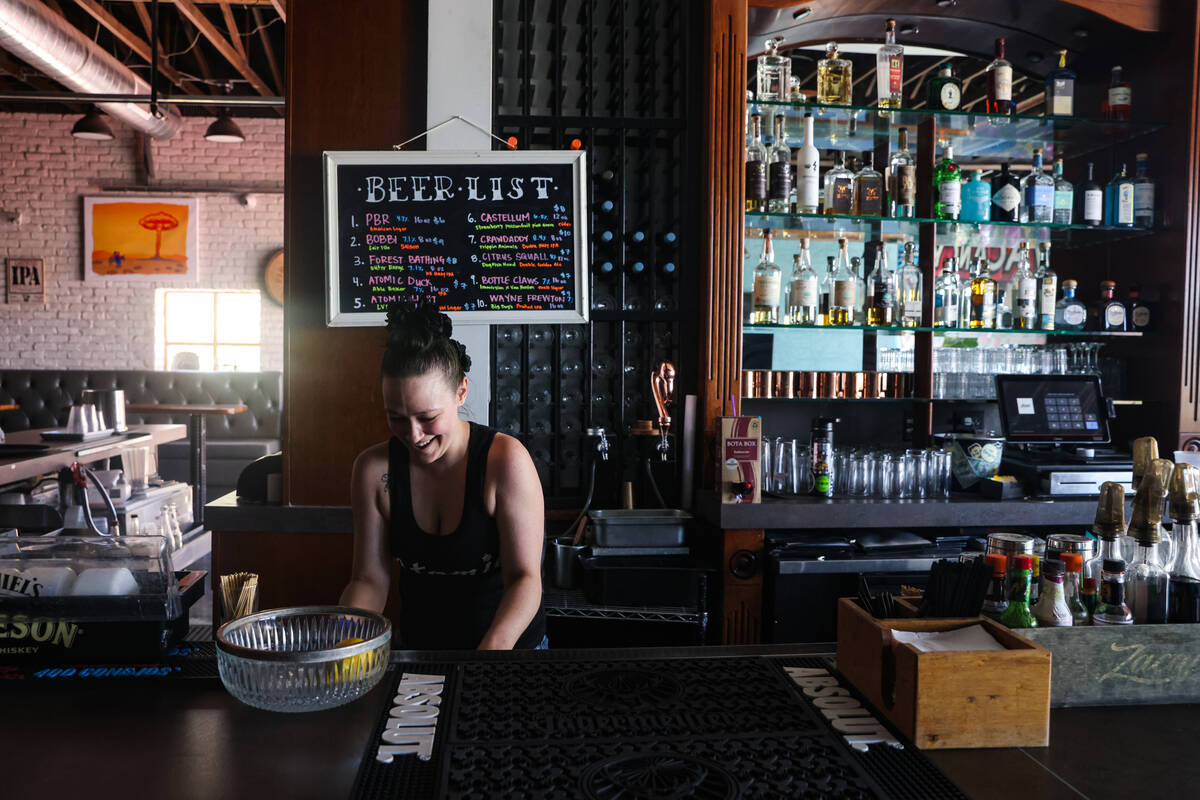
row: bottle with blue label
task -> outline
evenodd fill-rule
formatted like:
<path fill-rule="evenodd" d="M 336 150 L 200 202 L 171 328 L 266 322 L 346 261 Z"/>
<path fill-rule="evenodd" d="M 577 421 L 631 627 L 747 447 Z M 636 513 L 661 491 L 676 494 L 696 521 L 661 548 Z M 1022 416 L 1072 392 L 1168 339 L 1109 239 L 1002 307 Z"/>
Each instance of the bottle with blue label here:
<path fill-rule="evenodd" d="M 1127 164 L 1122 164 L 1119 172 L 1115 174 L 1106 186 L 1104 194 L 1105 208 L 1104 223 L 1108 226 L 1117 226 L 1132 227 L 1134 223 L 1134 183 L 1127 175 Z"/>
<path fill-rule="evenodd" d="M 972 222 L 989 222 L 992 202 L 992 192 L 991 185 L 982 180 L 982 170 L 972 170 L 968 181 L 961 186 L 961 203 L 960 220 Z"/>
<path fill-rule="evenodd" d="M 1054 197 L 1055 183 L 1054 178 L 1044 172 L 1043 165 L 1042 150 L 1038 148 L 1033 150 L 1033 160 L 1031 172 L 1022 181 L 1022 192 L 1024 204 L 1021 221 L 1049 223 L 1053 221 Z"/>

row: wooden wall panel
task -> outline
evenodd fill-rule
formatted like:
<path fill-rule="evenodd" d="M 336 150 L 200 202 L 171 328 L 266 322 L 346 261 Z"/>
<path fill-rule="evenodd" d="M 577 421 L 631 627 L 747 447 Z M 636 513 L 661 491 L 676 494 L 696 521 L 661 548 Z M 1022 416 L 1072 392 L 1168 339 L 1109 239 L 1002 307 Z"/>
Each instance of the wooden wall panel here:
<path fill-rule="evenodd" d="M 336 11 L 324 0 L 290 0 L 287 30 L 287 118 L 285 144 L 285 242 L 287 269 L 285 292 L 284 503 L 314 505 L 349 505 L 350 468 L 358 451 L 387 437 L 379 386 L 379 367 L 383 341 L 382 328 L 326 328 L 321 152 L 325 150 L 370 149 L 385 150 L 424 129 L 427 67 L 427 3 L 423 0 L 355 0 L 353 14 Z"/>
<path fill-rule="evenodd" d="M 722 627 L 721 645 L 756 644 L 761 641 L 763 610 L 764 569 L 766 564 L 764 549 L 764 530 L 724 530 L 723 535 L 723 555 L 719 566 L 722 573 L 721 613 Z M 732 573 L 734 563 L 751 571 L 746 577 L 738 577 Z"/>

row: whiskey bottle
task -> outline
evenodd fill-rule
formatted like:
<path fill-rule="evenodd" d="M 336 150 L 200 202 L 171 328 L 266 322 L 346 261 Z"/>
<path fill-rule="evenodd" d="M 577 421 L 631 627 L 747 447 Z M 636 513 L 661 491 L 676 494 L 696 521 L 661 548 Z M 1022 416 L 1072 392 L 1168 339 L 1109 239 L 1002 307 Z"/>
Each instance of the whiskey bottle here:
<path fill-rule="evenodd" d="M 1003 163 L 999 174 L 994 175 L 991 181 L 991 203 L 990 216 L 992 221 L 1009 222 L 1020 222 L 1021 196 L 1019 179 L 1011 173 L 1009 163 Z"/>
<path fill-rule="evenodd" d="M 996 304 L 996 282 L 989 277 L 985 260 L 976 256 L 972 261 L 970 273 L 970 301 L 968 325 L 972 329 L 991 329 L 995 327 Z"/>
<path fill-rule="evenodd" d="M 1025 330 L 1037 328 L 1037 281 L 1030 267 L 1028 245 L 1021 241 L 1017 258 L 1017 267 L 1012 278 L 1013 328 Z"/>
<path fill-rule="evenodd" d="M 774 117 L 774 142 L 768 154 L 768 178 L 767 211 L 771 213 L 788 213 L 793 181 L 791 151 L 787 144 L 784 129 L 785 117 L 781 114 Z"/>
<path fill-rule="evenodd" d="M 1133 180 L 1133 188 L 1134 224 L 1142 227 L 1153 228 L 1154 220 L 1155 185 L 1147 174 L 1147 167 L 1148 157 L 1146 153 L 1137 153 L 1135 163 L 1135 176 Z"/>
<path fill-rule="evenodd" d="M 1169 493 L 1171 517 L 1174 521 L 1174 536 L 1177 548 L 1169 572 L 1168 597 L 1168 623 L 1200 623 L 1200 534 L 1197 529 L 1197 520 L 1200 515 L 1200 470 L 1185 464 L 1177 464 L 1171 473 Z"/>
<path fill-rule="evenodd" d="M 1034 222 L 1053 222 L 1055 179 L 1045 174 L 1043 168 L 1042 149 L 1036 148 L 1033 152 L 1033 161 L 1031 171 L 1022 181 L 1022 192 L 1024 203 L 1024 211 L 1021 221 Z"/>
<path fill-rule="evenodd" d="M 1115 282 L 1107 280 L 1100 283 L 1100 299 L 1093 314 L 1094 329 L 1102 331 L 1126 331 L 1126 309 L 1124 305 L 1115 295 Z"/>
<path fill-rule="evenodd" d="M 995 42 L 995 57 L 986 69 L 987 75 L 987 88 L 986 111 L 990 114 L 1000 114 L 1007 115 L 1012 113 L 1012 64 L 1005 59 L 1005 38 L 998 38 Z"/>
<path fill-rule="evenodd" d="M 1058 330 L 1083 330 L 1087 322 L 1087 309 L 1081 302 L 1076 299 L 1077 284 L 1076 280 L 1063 280 L 1062 285 L 1062 297 L 1055 305 L 1054 328 Z"/>
<path fill-rule="evenodd" d="M 866 150 L 863 154 L 864 166 L 853 178 L 852 191 L 852 213 L 856 216 L 883 216 L 883 175 L 874 168 L 874 153 Z"/>
<path fill-rule="evenodd" d="M 788 321 L 793 324 L 808 325 L 819 325 L 820 304 L 819 297 L 819 280 L 811 266 L 810 257 L 809 239 L 800 239 L 800 250 L 794 255 L 793 270 L 789 286 Z"/>
<path fill-rule="evenodd" d="M 804 115 L 804 140 L 798 154 L 799 171 L 796 204 L 798 213 L 815 214 L 818 210 L 820 189 L 819 162 L 819 152 L 815 145 L 813 129 L 814 121 L 811 112 Z"/>
<path fill-rule="evenodd" d="M 847 215 L 851 214 L 853 189 L 853 173 L 845 167 L 845 151 L 838 151 L 835 156 L 835 164 L 826 174 L 824 180 L 824 213 Z"/>
<path fill-rule="evenodd" d="M 775 324 L 779 322 L 779 313 L 781 282 L 781 269 L 774 261 L 771 229 L 764 230 L 762 254 L 753 274 L 753 306 L 751 320 L 752 324 Z"/>
<path fill-rule="evenodd" d="M 751 117 L 751 129 L 750 138 L 745 150 L 745 211 L 749 213 L 757 213 L 765 210 L 767 191 L 767 152 L 762 143 L 761 115 L 755 112 Z"/>
<path fill-rule="evenodd" d="M 1087 181 L 1083 187 L 1083 223 L 1087 225 L 1098 226 L 1102 225 L 1104 221 L 1104 191 L 1094 179 L 1094 164 L 1090 161 L 1087 166 Z"/>
<path fill-rule="evenodd" d="M 962 96 L 962 81 L 953 75 L 953 67 L 949 64 L 945 64 L 940 67 L 936 76 L 930 80 L 927 103 L 930 108 L 953 111 L 960 108 Z"/>
<path fill-rule="evenodd" d="M 884 108 L 898 108 L 902 106 L 903 78 L 903 47 L 896 43 L 896 23 L 894 19 L 887 19 L 885 31 L 885 42 L 877 51 L 877 69 L 876 82 L 878 98 L 877 105 Z"/>
<path fill-rule="evenodd" d="M 1063 162 L 1062 158 L 1056 158 L 1054 162 L 1053 174 L 1054 188 L 1053 213 L 1053 222 L 1057 224 L 1071 224 L 1073 217 L 1074 186 L 1063 177 Z"/>
<path fill-rule="evenodd" d="M 817 87 L 817 103 L 822 104 L 838 104 L 849 105 L 851 102 L 853 78 L 851 61 L 839 57 L 837 42 L 829 42 L 826 47 L 826 57 L 818 62 Z"/>
<path fill-rule="evenodd" d="M 953 256 L 945 261 L 935 285 L 934 312 L 934 328 L 957 328 L 959 324 L 959 319 L 958 315 L 960 304 L 961 287 L 957 261 Z"/>
<path fill-rule="evenodd" d="M 891 154 L 889 161 L 888 190 L 890 215 L 894 217 L 915 217 L 915 193 L 916 173 L 915 162 L 909 150 L 908 128 L 899 128 L 897 150 Z"/>
<path fill-rule="evenodd" d="M 892 327 L 895 323 L 896 283 L 896 275 L 889 267 L 884 246 L 880 244 L 877 248 L 875 265 L 867 280 L 866 291 L 866 325 L 873 327 Z"/>
<path fill-rule="evenodd" d="M 1038 289 L 1038 327 L 1043 330 L 1054 330 L 1055 326 L 1058 279 L 1056 274 L 1050 267 L 1050 242 L 1042 242 L 1039 246 L 1040 254 L 1039 265 L 1036 277 Z"/>
<path fill-rule="evenodd" d="M 958 219 L 961 211 L 961 173 L 953 158 L 953 147 L 948 144 L 943 147 L 943 159 L 937 165 L 934 171 L 933 182 L 933 188 L 935 196 L 934 215 L 935 219 Z"/>
<path fill-rule="evenodd" d="M 838 240 L 839 249 L 830 283 L 830 299 L 829 324 L 835 326 L 854 326 L 855 311 L 857 306 L 856 297 L 858 280 L 850 268 L 846 239 L 842 238 Z"/>
<path fill-rule="evenodd" d="M 783 38 L 771 38 L 766 41 L 766 52 L 757 58 L 757 100 L 769 102 L 787 102 L 790 85 L 791 59 L 778 53 L 778 45 L 783 42 Z"/>
<path fill-rule="evenodd" d="M 991 197 L 991 187 L 989 183 L 982 181 L 982 170 L 971 170 L 969 179 L 961 188 L 961 200 L 962 206 L 959 218 L 964 221 L 977 222 L 986 222 L 990 221 Z"/>
<path fill-rule="evenodd" d="M 914 262 L 914 246 L 912 242 L 905 242 L 903 262 L 897 274 L 898 306 L 898 323 L 904 327 L 920 327 L 922 312 L 922 275 L 920 269 Z"/>
<path fill-rule="evenodd" d="M 1045 79 L 1045 112 L 1047 116 L 1072 117 L 1074 110 L 1074 88 L 1076 77 L 1074 72 L 1066 68 L 1067 50 L 1058 50 L 1058 67 L 1050 72 Z"/>
<path fill-rule="evenodd" d="M 1150 329 L 1152 321 L 1152 310 L 1140 297 L 1140 285 L 1132 284 L 1128 293 L 1129 319 L 1131 330 L 1144 332 Z"/>
<path fill-rule="evenodd" d="M 1133 182 L 1126 176 L 1126 164 L 1122 164 L 1120 171 L 1114 175 L 1105 188 L 1105 225 L 1110 226 L 1132 227 L 1134 223 L 1134 189 Z"/>
<path fill-rule="evenodd" d="M 1131 85 L 1123 79 L 1123 70 L 1121 66 L 1113 66 L 1111 80 L 1104 103 L 1104 118 L 1112 120 L 1129 120 L 1131 116 L 1131 106 L 1132 94 Z"/>

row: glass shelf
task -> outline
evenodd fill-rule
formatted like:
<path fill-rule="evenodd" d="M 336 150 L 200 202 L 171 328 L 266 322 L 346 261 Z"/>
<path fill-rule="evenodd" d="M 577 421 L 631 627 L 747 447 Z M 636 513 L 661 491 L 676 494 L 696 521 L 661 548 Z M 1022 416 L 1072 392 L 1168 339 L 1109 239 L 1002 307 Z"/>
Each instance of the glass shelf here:
<path fill-rule="evenodd" d="M 1092 338 L 1123 337 L 1144 337 L 1146 332 L 1136 331 L 1043 330 L 1039 329 L 975 329 L 932 327 L 824 326 L 785 324 L 745 324 L 742 333 L 770 334 L 780 331 L 819 331 L 823 332 L 854 331 L 878 334 L 911 334 L 921 332 L 930 332 L 957 337 L 967 337 L 994 334 L 1040 336 L 1076 336 Z"/>
<path fill-rule="evenodd" d="M 947 111 L 923 108 L 881 109 L 874 106 L 850 106 L 775 102 L 755 102 L 750 106 L 759 108 L 767 118 L 783 110 L 787 119 L 786 129 L 790 147 L 799 147 L 802 142 L 804 114 L 812 112 L 814 119 L 815 146 L 819 149 L 862 151 L 874 149 L 876 129 L 885 130 L 894 144 L 899 127 L 913 128 L 931 118 L 935 119 L 939 138 L 951 140 L 955 149 L 955 159 L 961 163 L 991 163 L 1031 159 L 1033 147 L 1042 147 L 1047 162 L 1063 154 L 1075 157 L 1158 131 L 1165 127 L 1164 123 L 1138 120 L 1119 121 L 1072 117 L 1050 117 L 1030 114 L 994 115 L 970 111 Z M 915 135 L 909 139 L 915 146 Z"/>
<path fill-rule="evenodd" d="M 925 398 L 849 398 L 845 397 L 833 398 L 815 398 L 807 397 L 801 398 L 791 397 L 773 398 L 742 397 L 743 402 L 756 403 L 760 402 L 775 403 L 789 403 L 808 404 L 831 403 L 876 404 L 903 404 L 926 403 L 931 401 Z"/>
<path fill-rule="evenodd" d="M 828 326 L 785 324 L 746 324 L 743 328 L 743 333 L 773 333 L 777 331 L 794 330 L 831 332 L 844 331 L 854 331 L 874 333 L 913 333 L 932 330 L 932 328 L 904 327 L 856 326 Z"/>

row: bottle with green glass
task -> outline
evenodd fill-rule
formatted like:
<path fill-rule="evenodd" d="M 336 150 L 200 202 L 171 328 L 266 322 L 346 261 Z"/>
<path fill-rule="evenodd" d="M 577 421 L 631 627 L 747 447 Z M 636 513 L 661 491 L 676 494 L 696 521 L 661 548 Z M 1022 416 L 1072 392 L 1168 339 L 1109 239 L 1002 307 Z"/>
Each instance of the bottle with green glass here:
<path fill-rule="evenodd" d="M 1029 605 L 1032 573 L 1032 558 L 1026 555 L 1012 556 L 1008 579 L 1009 593 L 1009 604 L 999 618 L 1000 623 L 1010 628 L 1037 628 L 1038 623 L 1031 610 Z"/>
<path fill-rule="evenodd" d="M 934 202 L 934 218 L 957 220 L 961 212 L 961 171 L 953 159 L 953 146 L 948 144 L 943 147 L 943 158 L 935 167 L 933 179 Z"/>

